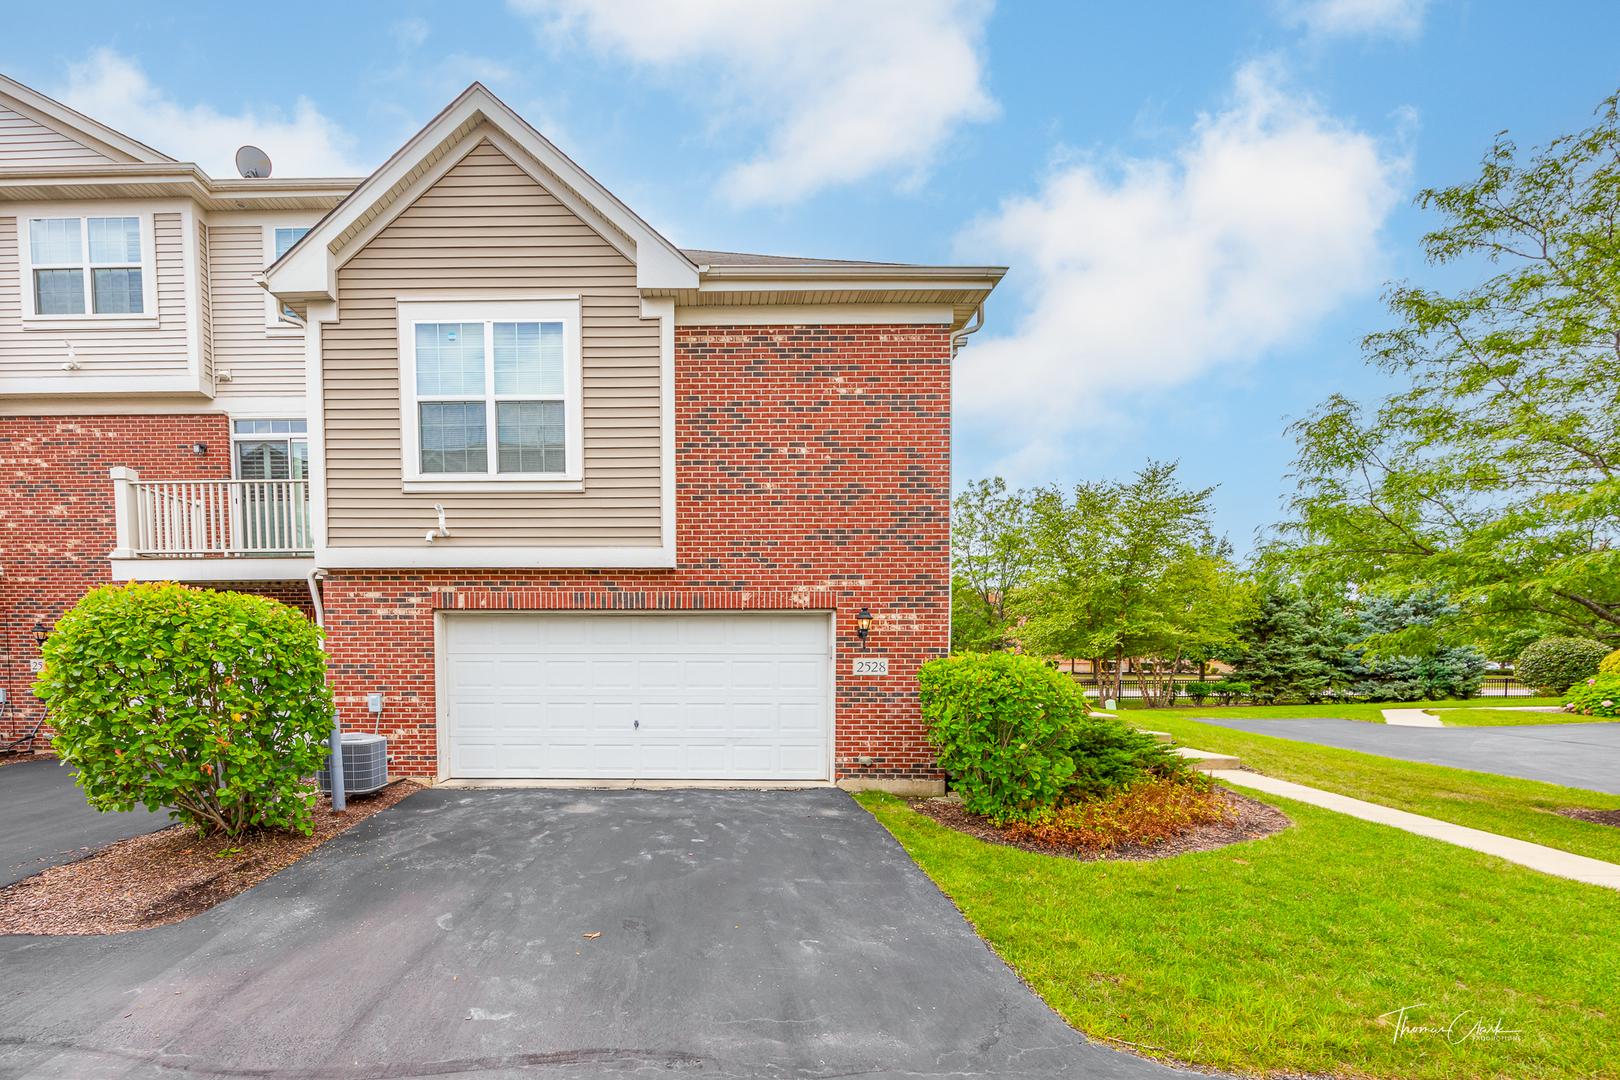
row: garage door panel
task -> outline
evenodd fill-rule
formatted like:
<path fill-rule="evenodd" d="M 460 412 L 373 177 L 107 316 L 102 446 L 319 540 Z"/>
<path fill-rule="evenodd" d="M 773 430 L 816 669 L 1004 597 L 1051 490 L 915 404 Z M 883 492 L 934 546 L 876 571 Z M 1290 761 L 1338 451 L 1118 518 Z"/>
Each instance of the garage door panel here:
<path fill-rule="evenodd" d="M 495 777 L 734 779 L 822 779 L 828 770 L 827 623 L 823 615 L 610 615 L 524 614 L 446 616 L 447 733 L 452 776 Z"/>

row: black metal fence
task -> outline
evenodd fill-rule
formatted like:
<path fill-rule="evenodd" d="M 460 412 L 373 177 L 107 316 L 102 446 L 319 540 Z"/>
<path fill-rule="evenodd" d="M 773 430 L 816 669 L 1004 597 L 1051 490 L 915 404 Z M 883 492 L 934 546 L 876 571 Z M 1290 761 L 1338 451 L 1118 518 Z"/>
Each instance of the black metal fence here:
<path fill-rule="evenodd" d="M 1535 697 L 1534 690 L 1510 676 L 1487 675 L 1479 692 L 1479 697 Z M 1088 673 L 1069 673 L 1076 683 L 1084 689 L 1097 691 L 1097 697 L 1107 697 L 1113 693 L 1113 678 L 1105 674 L 1100 685 L 1096 675 Z M 1143 696 L 1134 676 L 1127 674 L 1123 682 L 1120 695 L 1122 700 L 1140 700 Z M 1186 685 L 1200 681 L 1196 675 L 1175 677 L 1179 698 L 1187 698 Z M 1201 681 L 1212 684 L 1220 680 L 1209 678 Z M 1211 694 L 1211 702 L 1217 700 Z"/>

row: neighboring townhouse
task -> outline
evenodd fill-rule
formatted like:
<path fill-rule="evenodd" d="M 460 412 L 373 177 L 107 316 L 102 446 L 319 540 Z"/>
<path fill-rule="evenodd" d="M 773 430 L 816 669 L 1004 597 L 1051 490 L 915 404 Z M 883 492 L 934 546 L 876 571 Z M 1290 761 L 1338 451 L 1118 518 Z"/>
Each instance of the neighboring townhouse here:
<path fill-rule="evenodd" d="M 1004 269 L 865 263 L 677 249 L 477 83 L 366 180 L 212 179 L 13 83 L 0 81 L 0 561 L 10 729 L 37 714 L 25 661 L 39 656 L 32 636 L 93 585 L 106 580 L 173 580 L 260 593 L 298 605 L 326 626 L 331 679 L 346 727 L 388 735 L 391 772 L 431 779 L 829 780 L 915 792 L 940 788 L 916 701 L 916 667 L 949 651 L 950 361 Z"/>

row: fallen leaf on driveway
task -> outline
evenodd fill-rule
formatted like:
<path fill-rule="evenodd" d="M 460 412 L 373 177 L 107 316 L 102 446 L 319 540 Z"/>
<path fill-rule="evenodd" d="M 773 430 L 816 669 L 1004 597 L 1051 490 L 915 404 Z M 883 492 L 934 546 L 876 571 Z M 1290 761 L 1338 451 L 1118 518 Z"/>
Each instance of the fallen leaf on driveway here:
<path fill-rule="evenodd" d="M 586 933 L 583 935 L 585 938 L 592 939 L 599 938 L 601 935 L 599 931 L 595 933 Z"/>

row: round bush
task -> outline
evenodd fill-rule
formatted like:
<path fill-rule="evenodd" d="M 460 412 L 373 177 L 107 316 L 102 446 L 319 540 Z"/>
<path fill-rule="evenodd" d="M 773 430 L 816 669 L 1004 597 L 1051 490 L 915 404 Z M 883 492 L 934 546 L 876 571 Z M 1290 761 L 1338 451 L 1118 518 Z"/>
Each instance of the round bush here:
<path fill-rule="evenodd" d="M 1152 738 L 1111 717 L 1089 715 L 1083 694 L 1069 677 L 1032 657 L 1002 653 L 956 655 L 924 663 L 918 676 L 923 717 L 938 753 L 938 765 L 952 774 L 965 809 L 999 821 L 1021 819 L 1070 797 L 1106 795 L 1145 775 L 1183 775 L 1182 763 Z"/>
<path fill-rule="evenodd" d="M 1605 674 L 1620 675 L 1620 648 L 1606 655 L 1599 665 L 1599 674 Z"/>
<path fill-rule="evenodd" d="M 1521 682 L 1546 695 L 1561 695 L 1576 683 L 1596 675 L 1609 650 L 1600 642 L 1585 638 L 1549 637 L 1532 644 L 1522 652 L 1515 664 L 1515 676 Z"/>
<path fill-rule="evenodd" d="M 1579 682 L 1570 688 L 1563 702 L 1563 711 L 1589 716 L 1612 719 L 1620 715 L 1620 678 L 1620 674 L 1601 673 L 1596 676 Z"/>
<path fill-rule="evenodd" d="M 1086 705 L 1073 680 L 1033 657 L 1004 653 L 963 653 L 926 662 L 918 672 L 922 716 L 938 754 L 938 765 L 952 774 L 966 810 L 996 817 L 1006 812 L 1053 805 L 1076 770 L 1069 752 L 1076 728 L 1086 714 Z"/>
<path fill-rule="evenodd" d="M 104 811 L 128 811 L 137 803 L 209 832 L 271 827 L 308 830 L 314 791 L 303 782 L 324 762 L 333 714 L 319 629 L 294 608 L 258 596 L 190 588 L 170 583 L 137 583 L 95 589 L 63 616 L 42 649 L 45 665 L 34 690 L 50 708 L 57 753 L 79 768 L 78 781 L 92 806 Z"/>

